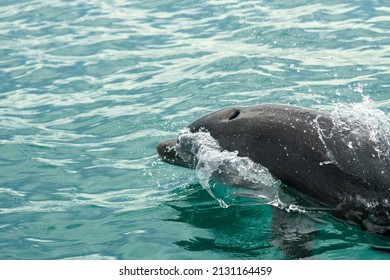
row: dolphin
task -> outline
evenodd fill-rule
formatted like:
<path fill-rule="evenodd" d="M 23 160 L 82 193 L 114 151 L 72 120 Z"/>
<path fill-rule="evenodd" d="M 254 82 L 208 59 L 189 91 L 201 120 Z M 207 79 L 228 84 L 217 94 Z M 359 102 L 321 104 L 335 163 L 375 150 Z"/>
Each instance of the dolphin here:
<path fill-rule="evenodd" d="M 206 115 L 188 125 L 188 129 L 193 133 L 204 131 L 210 134 L 218 143 L 221 151 L 236 151 L 238 156 L 247 157 L 268 169 L 272 175 L 288 187 L 302 194 L 318 207 L 329 210 L 332 215 L 357 225 L 370 232 L 386 235 L 390 235 L 390 161 L 387 153 L 381 152 L 381 143 L 376 142 L 365 128 L 351 124 L 345 119 L 335 120 L 331 113 L 295 106 L 271 104 L 243 107 L 228 107 Z M 163 140 L 157 147 L 159 157 L 165 162 L 189 168 L 195 168 L 197 163 L 196 153 L 190 143 L 181 143 L 179 138 Z"/>

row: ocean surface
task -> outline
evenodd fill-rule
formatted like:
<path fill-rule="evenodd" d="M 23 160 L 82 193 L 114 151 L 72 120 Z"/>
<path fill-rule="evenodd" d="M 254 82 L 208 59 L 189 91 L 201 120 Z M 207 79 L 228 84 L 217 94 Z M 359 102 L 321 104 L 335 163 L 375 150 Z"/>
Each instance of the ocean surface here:
<path fill-rule="evenodd" d="M 190 122 L 208 113 L 227 106 L 274 103 L 296 105 L 332 112 L 341 105 L 348 109 L 350 114 L 367 123 L 380 124 L 371 128 L 386 140 L 390 137 L 389 119 L 390 107 L 390 8 L 387 0 L 360 1 L 312 0 L 277 1 L 213 0 L 208 1 L 178 0 L 0 0 L 0 259 L 294 259 L 303 258 L 326 259 L 390 259 L 390 253 L 372 249 L 371 246 L 390 246 L 390 237 L 375 235 L 324 214 L 314 217 L 314 226 L 308 226 L 307 234 L 295 236 L 293 226 L 291 240 L 282 242 L 274 233 L 272 223 L 273 205 L 251 203 L 223 205 L 202 186 L 195 171 L 163 163 L 157 158 L 156 147 L 162 140 L 173 137 Z M 288 219 L 303 219 L 303 213 L 282 211 Z"/>

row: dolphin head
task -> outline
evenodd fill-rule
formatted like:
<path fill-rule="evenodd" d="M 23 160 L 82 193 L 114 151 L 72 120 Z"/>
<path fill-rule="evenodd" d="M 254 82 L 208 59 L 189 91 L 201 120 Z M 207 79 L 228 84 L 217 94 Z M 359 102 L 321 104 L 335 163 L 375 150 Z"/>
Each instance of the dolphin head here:
<path fill-rule="evenodd" d="M 294 162 L 302 157 L 301 153 L 309 149 L 309 153 L 315 152 L 312 148 L 315 144 L 306 149 L 305 144 L 310 141 L 309 137 L 317 132 L 316 128 L 310 124 L 318 115 L 317 111 L 290 106 L 271 104 L 265 104 L 246 107 L 228 107 L 208 114 L 196 120 L 188 125 L 187 130 L 192 133 L 207 132 L 218 143 L 219 149 L 237 153 L 241 157 L 247 157 L 269 169 L 278 179 L 289 181 L 290 176 L 286 176 L 286 170 L 292 169 L 296 170 Z M 182 138 L 179 133 L 178 139 L 169 139 L 162 142 L 156 148 L 161 159 L 168 163 L 189 168 L 195 168 L 197 163 L 197 147 L 189 137 Z M 318 140 L 318 145 L 323 144 Z M 302 166 L 303 171 L 307 166 Z M 304 129 L 308 133 L 303 133 Z"/>
<path fill-rule="evenodd" d="M 161 142 L 157 147 L 158 154 L 161 160 L 168 163 L 179 166 L 189 168 L 195 168 L 197 163 L 196 154 L 200 146 L 198 145 L 205 144 L 194 138 L 181 134 L 176 138 L 168 139 Z M 193 133 L 202 132 L 207 132 L 218 141 L 225 136 L 228 138 L 232 137 L 236 130 L 233 125 L 228 123 L 239 116 L 240 112 L 240 108 L 231 108 L 229 107 L 213 113 L 211 113 L 199 119 L 188 125 L 187 132 Z"/>
<path fill-rule="evenodd" d="M 183 151 L 179 142 L 177 138 L 172 138 L 162 141 L 157 147 L 157 151 L 159 156 L 161 160 L 167 163 L 187 168 L 194 168 L 196 165 L 196 160 L 195 156 L 190 153 L 189 151 L 185 151 L 181 153 L 178 151 Z"/>
<path fill-rule="evenodd" d="M 186 131 L 191 133 L 204 132 L 208 132 L 220 145 L 221 150 L 238 151 L 242 156 L 247 156 L 248 146 L 245 142 L 250 140 L 254 140 L 248 133 L 250 130 L 253 134 L 257 128 L 251 129 L 251 125 L 258 126 L 259 122 L 256 120 L 266 108 L 248 107 L 228 107 L 221 110 L 208 114 L 189 124 Z M 196 154 L 199 145 L 205 143 L 195 143 L 194 138 L 188 137 L 184 137 L 180 135 L 176 138 L 168 139 L 161 142 L 157 147 L 157 151 L 160 158 L 165 162 L 176 165 L 189 168 L 195 168 L 197 163 Z"/>

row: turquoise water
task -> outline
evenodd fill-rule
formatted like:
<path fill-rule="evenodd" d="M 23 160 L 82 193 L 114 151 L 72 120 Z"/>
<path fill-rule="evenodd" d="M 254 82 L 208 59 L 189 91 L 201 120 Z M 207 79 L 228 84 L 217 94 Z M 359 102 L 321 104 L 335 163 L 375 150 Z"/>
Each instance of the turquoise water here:
<path fill-rule="evenodd" d="M 302 240 L 291 240 L 289 244 L 283 244 L 273 232 L 271 205 L 247 205 L 224 208 L 203 189 L 193 171 L 159 162 L 155 147 L 163 139 L 173 137 L 188 123 L 207 113 L 226 106 L 277 103 L 298 105 L 331 111 L 337 104 L 362 104 L 365 96 L 371 100 L 370 106 L 388 115 L 390 111 L 390 10 L 387 1 L 253 1 L 235 0 L 209 1 L 131 0 L 35 1 L 1 0 L 0 8 L 0 259 L 292 259 L 310 256 L 317 259 L 390 259 L 389 253 L 370 249 L 370 245 L 389 246 L 389 238 L 373 235 L 324 215 L 306 235 L 310 242 L 310 254 L 302 254 Z"/>

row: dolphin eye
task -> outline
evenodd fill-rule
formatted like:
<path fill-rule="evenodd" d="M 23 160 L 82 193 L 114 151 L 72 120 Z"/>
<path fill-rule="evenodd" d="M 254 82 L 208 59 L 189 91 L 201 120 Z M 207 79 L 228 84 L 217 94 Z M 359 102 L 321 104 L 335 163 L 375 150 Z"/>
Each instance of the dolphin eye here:
<path fill-rule="evenodd" d="M 229 119 L 230 120 L 232 120 L 238 117 L 240 113 L 241 112 L 237 109 L 236 108 L 233 114 Z"/>

